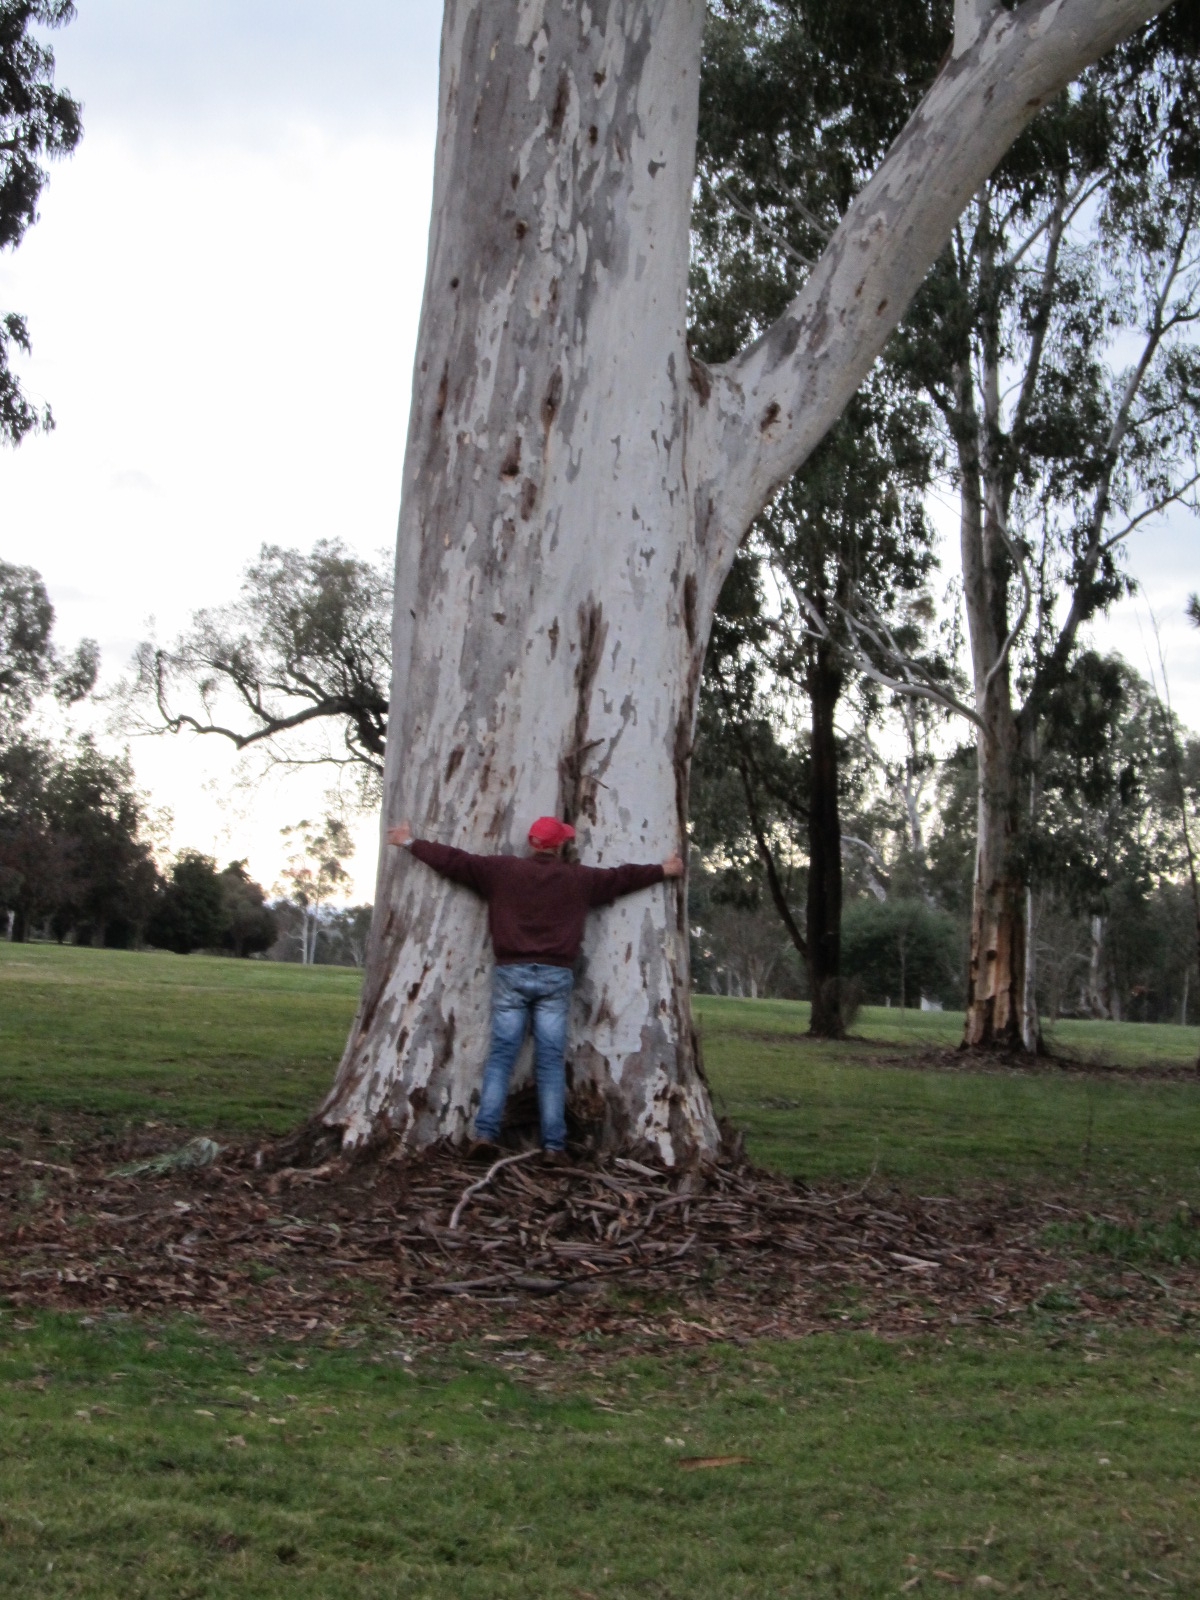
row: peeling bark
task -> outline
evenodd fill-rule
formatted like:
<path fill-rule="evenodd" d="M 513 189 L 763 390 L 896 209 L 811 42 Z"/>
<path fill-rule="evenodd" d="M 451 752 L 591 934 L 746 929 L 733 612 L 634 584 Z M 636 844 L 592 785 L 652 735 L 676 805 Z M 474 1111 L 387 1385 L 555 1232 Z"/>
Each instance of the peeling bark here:
<path fill-rule="evenodd" d="M 1044 98 L 1165 0 L 1035 0 L 997 16 L 951 64 L 845 220 L 801 295 L 762 340 L 729 366 L 710 370 L 689 356 L 684 328 L 703 0 L 446 0 L 433 212 L 398 536 L 393 678 L 384 788 L 384 825 L 409 817 L 420 834 L 476 850 L 520 849 L 530 818 L 555 809 L 574 816 L 585 861 L 656 860 L 683 843 L 696 694 L 716 598 L 748 523 L 827 431 L 870 366 L 973 191 Z M 351 1146 L 391 1134 L 414 1146 L 464 1135 L 474 1110 L 488 1030 L 490 960 L 482 905 L 400 852 L 383 850 L 361 1008 L 322 1118 Z M 644 1146 L 670 1164 L 715 1153 L 719 1140 L 690 1021 L 685 898 L 680 884 L 628 898 L 593 918 L 577 978 L 571 1064 L 572 1108 L 586 1111 L 606 1145 Z"/>

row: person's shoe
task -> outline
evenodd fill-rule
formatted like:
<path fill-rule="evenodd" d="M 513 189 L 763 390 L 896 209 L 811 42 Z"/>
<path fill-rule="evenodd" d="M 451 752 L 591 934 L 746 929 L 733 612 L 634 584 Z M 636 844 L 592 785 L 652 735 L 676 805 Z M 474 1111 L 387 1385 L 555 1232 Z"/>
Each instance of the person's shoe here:
<path fill-rule="evenodd" d="M 468 1161 L 490 1163 L 501 1157 L 502 1153 L 501 1147 L 496 1142 L 483 1138 L 474 1138 L 468 1144 L 466 1150 L 466 1157 Z"/>
<path fill-rule="evenodd" d="M 566 1150 L 544 1149 L 542 1153 L 542 1164 L 554 1168 L 570 1168 L 573 1164 L 572 1160 Z"/>

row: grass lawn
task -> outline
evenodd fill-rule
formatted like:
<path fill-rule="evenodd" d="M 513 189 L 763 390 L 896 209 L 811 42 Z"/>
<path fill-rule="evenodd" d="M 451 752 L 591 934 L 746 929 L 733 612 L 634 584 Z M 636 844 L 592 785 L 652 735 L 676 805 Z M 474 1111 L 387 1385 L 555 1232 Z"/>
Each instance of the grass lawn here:
<path fill-rule="evenodd" d="M 1057 1069 L 976 1071 L 905 1068 L 905 1054 L 954 1048 L 961 1037 L 962 1014 L 865 1010 L 850 1041 L 829 1044 L 806 1039 L 808 1006 L 779 1001 L 756 1002 L 699 997 L 696 1004 L 712 1086 L 721 1110 L 748 1133 L 748 1151 L 764 1165 L 812 1180 L 863 1178 L 874 1168 L 881 1177 L 914 1185 L 924 1192 L 947 1193 L 979 1183 L 1046 1184 L 1174 1200 L 1200 1201 L 1200 1079 L 1150 1079 L 1144 1068 L 1190 1066 L 1200 1053 L 1200 1029 L 1105 1023 L 1073 1023 L 1072 1048 L 1129 1071 L 1101 1076 Z"/>
<path fill-rule="evenodd" d="M 151 1118 L 207 1129 L 283 1132 L 309 1112 L 328 1088 L 352 1019 L 361 977 L 353 970 L 208 958 L 0 943 L 0 1097 L 9 1104 L 27 1109 L 95 1112 L 110 1123 Z"/>
<path fill-rule="evenodd" d="M 399 1331 L 332 1348 L 267 1341 L 239 1350 L 195 1326 L 0 1312 L 0 1594 L 109 1600 L 128 1597 L 541 1597 L 606 1600 L 628 1597 L 851 1597 L 964 1592 L 1058 1596 L 1200 1593 L 1200 1344 L 1184 1321 L 1170 1334 L 1084 1324 L 1044 1303 L 1000 1332 L 959 1331 L 901 1344 L 850 1331 L 793 1342 L 628 1357 L 618 1350 L 483 1338 L 468 1347 L 417 1348 Z M 1151 1077 L 1140 1068 L 1185 1065 L 1200 1049 L 1199 1030 L 1079 1024 L 1059 1044 L 1129 1069 L 1127 1074 L 942 1070 L 903 1062 L 958 1042 L 954 1015 L 867 1011 L 846 1046 L 809 1045 L 803 1006 L 702 999 L 697 1004 L 713 1088 L 759 1161 L 829 1183 L 867 1176 L 940 1194 L 971 1186 L 1084 1189 L 1147 1213 L 1200 1199 L 1200 1083 Z M 0 945 L 0 1094 L 9 1140 L 75 1138 L 137 1122 L 220 1131 L 285 1129 L 308 1111 L 328 1085 L 355 1004 L 357 973 L 208 959 Z M 685 1458 L 746 1457 L 733 1465 L 688 1467 Z"/>
<path fill-rule="evenodd" d="M 5 1595 L 108 1600 L 219 1597 L 564 1597 L 866 1597 L 957 1589 L 1045 1595 L 1195 1593 L 1200 1589 L 1196 1465 L 1200 1407 L 1200 1349 L 1146 1336 L 1064 1340 L 1029 1330 L 1020 1339 L 893 1345 L 858 1334 L 590 1368 L 516 1351 L 491 1360 L 461 1349 L 438 1357 L 263 1349 L 239 1353 L 178 1328 L 158 1336 L 47 1319 L 19 1328 L 0 1320 L 0 1587 Z M 745 1463 L 690 1471 L 681 1460 L 732 1456 Z"/>
<path fill-rule="evenodd" d="M 808 1007 L 794 1002 L 728 1000 L 701 996 L 696 1003 L 709 1075 L 720 1109 L 747 1132 L 750 1155 L 767 1166 L 816 1181 L 865 1178 L 870 1172 L 940 1194 L 982 1183 L 1078 1185 L 1200 1204 L 1200 1081 L 1137 1081 L 1139 1067 L 1187 1065 L 1200 1054 L 1200 1029 L 1074 1022 L 1070 1048 L 1129 1069 L 1129 1080 L 1059 1071 L 978 1073 L 903 1067 L 906 1052 L 951 1049 L 960 1037 L 962 1015 L 867 1008 L 846 1044 L 807 1041 Z M 89 1112 L 107 1127 L 154 1120 L 213 1132 L 284 1131 L 312 1111 L 328 1087 L 353 1015 L 360 977 L 355 971 L 209 958 L 0 944 L 0 1102 L 29 1113 Z"/>

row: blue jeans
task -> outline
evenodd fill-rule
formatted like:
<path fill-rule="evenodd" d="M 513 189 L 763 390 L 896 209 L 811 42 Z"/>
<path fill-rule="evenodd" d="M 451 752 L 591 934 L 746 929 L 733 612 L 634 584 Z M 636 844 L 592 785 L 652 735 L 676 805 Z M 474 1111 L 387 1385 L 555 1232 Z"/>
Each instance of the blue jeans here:
<path fill-rule="evenodd" d="M 484 1068 L 480 1103 L 475 1123 L 477 1137 L 493 1140 L 498 1139 L 513 1066 L 523 1043 L 530 1019 L 534 1034 L 537 1088 L 543 1147 L 551 1151 L 566 1148 L 564 1058 L 573 975 L 569 969 L 538 962 L 497 966 L 494 973 L 491 1050 Z"/>

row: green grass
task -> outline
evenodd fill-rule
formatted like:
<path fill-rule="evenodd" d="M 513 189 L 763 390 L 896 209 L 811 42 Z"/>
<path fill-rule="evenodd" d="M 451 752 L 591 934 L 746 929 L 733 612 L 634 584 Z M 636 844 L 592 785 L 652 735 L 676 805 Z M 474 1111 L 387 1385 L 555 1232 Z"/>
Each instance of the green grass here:
<path fill-rule="evenodd" d="M 1072 1061 L 1135 1069 L 1139 1067 L 1194 1067 L 1200 1055 L 1200 1028 L 1165 1024 L 1119 1023 L 1064 1019 L 1042 1025 L 1050 1050 Z M 730 1034 L 805 1038 L 809 1022 L 808 1002 L 733 999 L 697 994 L 693 1005 L 708 1034 L 715 1039 Z M 955 1011 L 931 1012 L 897 1008 L 863 1007 L 851 1030 L 855 1040 L 907 1049 L 957 1049 L 963 1035 L 964 1013 Z M 838 1058 L 841 1046 L 813 1045 Z"/>
<path fill-rule="evenodd" d="M 922 1591 L 999 1586 L 1036 1595 L 1196 1592 L 1200 1577 L 1196 1442 L 1200 1421 L 1200 1349 L 1150 1337 L 890 1344 L 858 1334 L 580 1370 L 526 1359 L 524 1380 L 465 1352 L 413 1361 L 345 1352 L 260 1350 L 248 1356 L 175 1328 L 148 1350 L 144 1334 L 48 1318 L 18 1329 L 7 1316 L 0 1323 L 0 1591 L 15 1596 L 153 1597 L 511 1597 L 782 1597 L 889 1596 L 920 1573 Z M 748 1465 L 686 1472 L 680 1457 L 747 1455 Z"/>
<path fill-rule="evenodd" d="M 191 956 L 0 944 L 0 1097 L 9 1104 L 46 1111 L 89 1111 L 110 1120 L 151 1118 L 217 1130 L 284 1131 L 309 1112 L 328 1088 L 355 1009 L 361 977 L 356 971 Z"/>
<path fill-rule="evenodd" d="M 1147 1201 L 1200 1198 L 1200 1080 L 1138 1080 L 1137 1068 L 1154 1062 L 1135 1024 L 1074 1024 L 1081 1044 L 1096 1050 L 1113 1040 L 1107 1059 L 1129 1064 L 1129 1075 L 1092 1076 L 1050 1068 L 1034 1072 L 930 1070 L 874 1065 L 886 1045 L 888 1061 L 901 1060 L 905 1043 L 918 1050 L 958 1044 L 962 1015 L 867 1009 L 854 1030 L 863 1038 L 835 1044 L 806 1039 L 807 1007 L 783 1001 L 750 1002 L 699 997 L 696 1004 L 712 1084 L 721 1109 L 748 1134 L 749 1152 L 762 1164 L 816 1181 L 845 1180 L 877 1171 L 880 1177 L 939 1194 L 999 1182 L 1018 1187 L 1084 1185 L 1102 1193 L 1142 1191 Z M 1147 1027 L 1147 1034 L 1165 1035 L 1175 1050 L 1161 1065 L 1193 1060 L 1200 1046 L 1200 1030 Z"/>
<path fill-rule="evenodd" d="M 1090 1216 L 1080 1223 L 1056 1224 L 1046 1230 L 1046 1242 L 1129 1264 L 1200 1265 L 1200 1229 L 1190 1208 L 1184 1205 L 1165 1218 L 1130 1223 L 1103 1216 Z"/>
<path fill-rule="evenodd" d="M 594 1355 L 496 1340 L 434 1352 L 410 1348 L 403 1334 L 333 1349 L 267 1342 L 243 1351 L 189 1326 L 0 1313 L 0 1594 L 48 1600 L 223 1600 L 227 1597 L 638 1600 L 826 1600 L 957 1592 L 1062 1596 L 1200 1592 L 1200 1350 L 1182 1318 L 1175 1334 L 1080 1330 L 1070 1281 L 1002 1333 L 890 1343 L 859 1332 L 634 1360 L 598 1343 Z M 879 1176 L 925 1192 L 1004 1185 L 1035 1191 L 1085 1183 L 1143 1219 L 1067 1224 L 1060 1242 L 1071 1249 L 1160 1268 L 1195 1256 L 1195 1229 L 1175 1203 L 1198 1195 L 1200 1084 L 1141 1079 L 1138 1068 L 1194 1059 L 1197 1031 L 1074 1024 L 1070 1048 L 1129 1068 L 1128 1075 L 938 1071 L 903 1065 L 904 1057 L 956 1045 L 960 1017 L 868 1010 L 853 1041 L 832 1047 L 805 1041 L 806 1007 L 703 999 L 697 1002 L 710 1076 L 721 1106 L 748 1130 L 754 1158 L 823 1182 Z M 309 1111 L 327 1087 L 354 1009 L 357 973 L 220 960 L 0 945 L 0 1098 L 11 1137 L 63 1114 L 91 1117 L 98 1131 L 136 1120 L 215 1131 L 286 1129 Z M 689 1472 L 680 1457 L 749 1456 L 747 1464 Z"/>

